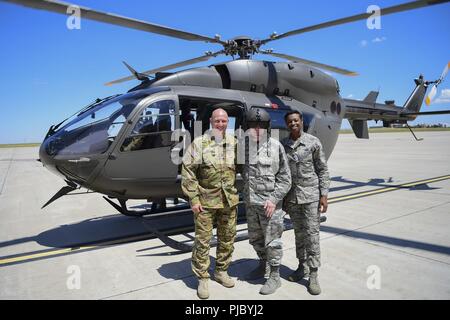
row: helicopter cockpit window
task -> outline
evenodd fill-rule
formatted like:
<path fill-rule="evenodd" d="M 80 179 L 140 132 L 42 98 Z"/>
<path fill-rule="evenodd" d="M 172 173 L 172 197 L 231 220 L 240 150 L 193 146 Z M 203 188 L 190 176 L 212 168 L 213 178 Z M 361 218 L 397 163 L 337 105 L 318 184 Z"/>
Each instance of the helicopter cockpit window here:
<path fill-rule="evenodd" d="M 133 109 L 141 99 L 136 99 L 135 95 L 125 94 L 99 104 L 90 110 L 80 114 L 73 120 L 56 132 L 50 139 L 46 147 L 48 154 L 53 155 L 85 155 L 103 153 L 107 150 L 118 134 L 123 125 Z"/>
<path fill-rule="evenodd" d="M 279 138 L 280 140 L 285 138 L 289 136 L 289 135 L 285 122 L 284 117 L 288 110 L 278 109 L 264 109 L 269 113 L 271 120 L 271 129 L 275 129 L 279 130 Z"/>
<path fill-rule="evenodd" d="M 289 136 L 287 128 L 284 117 L 286 113 L 290 111 L 285 109 L 264 109 L 269 113 L 271 120 L 271 129 L 279 129 L 279 138 L 282 139 Z M 311 113 L 302 112 L 303 116 L 303 131 L 308 132 L 312 123 L 314 117 Z"/>
<path fill-rule="evenodd" d="M 171 146 L 176 142 L 171 141 L 171 135 L 175 128 L 175 102 L 171 100 L 161 100 L 153 103 L 144 109 L 141 114 L 129 137 L 127 137 L 121 147 L 121 151 L 132 151 Z"/>

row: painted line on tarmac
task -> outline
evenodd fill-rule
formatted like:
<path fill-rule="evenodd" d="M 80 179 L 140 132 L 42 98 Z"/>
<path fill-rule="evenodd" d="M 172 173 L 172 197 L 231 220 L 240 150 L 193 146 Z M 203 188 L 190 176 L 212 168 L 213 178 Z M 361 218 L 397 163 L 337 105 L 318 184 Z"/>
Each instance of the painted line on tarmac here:
<path fill-rule="evenodd" d="M 3 190 L 6 183 L 11 166 L 14 158 L 15 152 L 15 150 L 13 150 L 10 159 L 7 159 L 7 161 L 9 161 L 7 169 L 0 189 L 0 196 L 3 192 Z"/>
<path fill-rule="evenodd" d="M 51 249 L 39 251 L 33 253 L 29 253 L 9 256 L 8 257 L 0 258 L 0 267 L 19 263 L 28 262 L 39 260 L 44 258 L 60 256 L 77 252 L 81 252 L 96 249 L 100 247 L 111 246 L 131 242 L 146 240 L 152 237 L 148 235 L 143 235 L 130 237 L 116 240 L 97 243 L 94 245 L 89 245 L 58 249 Z"/>
<path fill-rule="evenodd" d="M 152 234 L 148 234 L 144 235 L 135 236 L 103 242 L 96 243 L 91 245 L 72 247 L 73 248 L 50 249 L 32 253 L 26 253 L 4 257 L 0 257 L 0 267 L 38 260 L 42 259 L 70 254 L 77 252 L 80 252 L 92 250 L 107 246 L 118 245 L 126 243 L 145 240 L 153 238 L 157 238 Z M 443 176 L 406 183 L 398 185 L 394 185 L 389 187 L 384 187 L 369 191 L 360 192 L 348 195 L 333 197 L 328 199 L 329 204 L 361 198 L 379 194 L 403 189 L 446 180 L 450 179 L 450 175 Z"/>

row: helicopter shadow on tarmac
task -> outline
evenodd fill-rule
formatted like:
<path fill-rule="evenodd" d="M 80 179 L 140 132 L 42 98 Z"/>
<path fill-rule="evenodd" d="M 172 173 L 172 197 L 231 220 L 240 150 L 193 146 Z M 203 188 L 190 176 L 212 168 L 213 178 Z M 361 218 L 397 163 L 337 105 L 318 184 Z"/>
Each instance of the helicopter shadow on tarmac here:
<path fill-rule="evenodd" d="M 161 216 L 146 216 L 142 218 L 126 217 L 119 214 L 112 214 L 85 220 L 71 224 L 63 225 L 44 231 L 37 235 L 8 240 L 0 243 L 0 248 L 31 242 L 35 242 L 43 247 L 40 251 L 55 248 L 72 248 L 93 244 L 99 249 L 112 245 L 155 238 L 148 226 L 166 233 L 171 229 L 190 226 L 185 230 L 176 234 L 186 234 L 193 231 L 192 215 L 187 209 L 185 214 Z M 342 234 L 349 237 L 365 239 L 371 239 L 376 241 L 450 255 L 450 247 L 442 246 L 403 239 L 359 232 L 329 226 L 325 224 L 321 226 L 321 231 L 337 234 Z M 374 178 L 367 182 L 347 180 L 342 177 L 333 177 L 331 181 L 345 183 L 344 185 L 330 188 L 333 192 L 367 186 L 382 187 L 392 186 L 393 178 L 386 179 Z M 433 190 L 440 188 L 430 187 L 427 183 L 416 187 L 403 188 L 411 190 Z M 150 251 L 157 248 L 166 247 L 162 242 L 160 245 L 147 248 L 139 251 Z M 150 254 L 144 255 L 148 257 L 161 254 Z M 171 248 L 169 254 L 175 254 Z M 46 260 L 52 256 L 41 258 Z M 245 223 L 245 219 L 238 222 Z M 193 239 L 186 239 L 187 243 Z M 74 251 L 69 254 L 80 252 Z"/>
<path fill-rule="evenodd" d="M 45 247 L 56 248 L 68 248 L 91 244 L 96 244 L 101 246 L 104 242 L 106 246 L 111 241 L 125 239 L 132 237 L 148 235 L 150 238 L 151 233 L 143 222 L 152 222 L 153 227 L 164 229 L 168 225 L 175 227 L 184 223 L 186 224 L 193 218 L 189 215 L 179 216 L 154 217 L 148 216 L 142 218 L 128 217 L 118 214 L 111 214 L 100 217 L 85 220 L 71 224 L 61 225 L 57 227 L 44 231 L 37 235 L 0 242 L 0 248 L 34 241 L 40 245 Z"/>
<path fill-rule="evenodd" d="M 360 187 L 370 186 L 381 187 L 392 187 L 394 182 L 394 178 L 390 177 L 386 179 L 378 178 L 370 178 L 368 182 L 357 181 L 345 178 L 341 176 L 337 176 L 329 179 L 334 182 L 347 184 L 342 186 L 332 187 L 329 190 L 329 192 L 336 192 L 346 190 L 351 190 Z M 427 184 L 421 184 L 421 185 L 410 187 L 404 187 L 405 189 L 416 190 L 435 190 L 441 188 L 431 187 Z"/>

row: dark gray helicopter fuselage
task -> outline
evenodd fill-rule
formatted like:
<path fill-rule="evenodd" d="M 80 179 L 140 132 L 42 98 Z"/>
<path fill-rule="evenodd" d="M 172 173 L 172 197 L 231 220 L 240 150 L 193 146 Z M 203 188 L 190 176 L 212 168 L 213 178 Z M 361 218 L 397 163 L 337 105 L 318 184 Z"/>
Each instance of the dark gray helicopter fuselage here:
<path fill-rule="evenodd" d="M 287 63 L 246 60 L 237 60 L 223 64 L 191 69 L 171 74 L 141 85 L 127 93 L 86 111 L 45 139 L 40 150 L 40 159 L 47 168 L 64 177 L 67 182 L 119 199 L 150 199 L 182 196 L 180 185 L 180 166 L 171 161 L 171 155 L 174 151 L 175 141 L 171 144 L 166 142 L 154 147 L 136 150 L 128 150 L 124 147 L 129 140 L 136 136 L 136 128 L 143 117 L 143 111 L 159 101 L 173 101 L 172 129 L 183 128 L 179 110 L 190 102 L 195 103 L 207 110 L 202 119 L 196 118 L 207 123 L 213 108 L 220 106 L 236 116 L 233 130 L 242 126 L 243 116 L 246 110 L 256 106 L 265 108 L 274 115 L 273 124 L 285 137 L 287 133 L 283 119 L 284 114 L 290 110 L 300 110 L 308 121 L 307 131 L 321 139 L 327 159 L 329 157 L 336 143 L 343 116 L 345 112 L 337 82 L 334 78 L 317 69 L 298 63 Z M 116 110 L 103 119 L 99 115 L 110 106 L 116 104 L 125 110 L 123 114 Z M 114 137 L 109 136 L 109 131 L 118 123 L 122 123 Z M 102 129 L 90 130 L 94 125 Z M 65 143 L 67 139 L 72 139 L 70 143 Z M 79 122 L 88 124 L 79 126 Z"/>
<path fill-rule="evenodd" d="M 250 60 L 243 59 L 212 66 L 187 70 L 175 73 L 155 82 L 150 86 L 194 86 L 235 90 L 247 92 L 261 93 L 273 102 L 297 109 L 293 106 L 297 103 L 302 103 L 302 109 L 307 109 L 315 115 L 315 127 L 309 132 L 321 139 L 327 159 L 331 155 L 337 140 L 343 116 L 345 112 L 343 103 L 340 95 L 338 82 L 331 76 L 315 68 L 299 63 L 274 62 Z"/>

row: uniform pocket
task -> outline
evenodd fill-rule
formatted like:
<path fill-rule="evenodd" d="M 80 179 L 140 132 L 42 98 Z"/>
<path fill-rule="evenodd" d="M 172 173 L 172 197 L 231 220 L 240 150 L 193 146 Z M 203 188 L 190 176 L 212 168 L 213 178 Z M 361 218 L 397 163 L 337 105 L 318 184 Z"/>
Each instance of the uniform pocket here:
<path fill-rule="evenodd" d="M 257 179 L 256 178 L 255 184 L 256 190 L 259 191 L 267 191 L 271 192 L 275 190 L 275 179 L 273 175 L 270 175 L 266 176 L 262 176 Z"/>
<path fill-rule="evenodd" d="M 272 163 L 271 163 L 270 159 L 268 160 L 262 161 L 258 161 L 258 166 L 257 166 L 259 173 L 260 176 L 268 176 L 273 175 Z"/>

